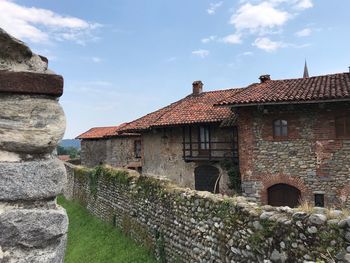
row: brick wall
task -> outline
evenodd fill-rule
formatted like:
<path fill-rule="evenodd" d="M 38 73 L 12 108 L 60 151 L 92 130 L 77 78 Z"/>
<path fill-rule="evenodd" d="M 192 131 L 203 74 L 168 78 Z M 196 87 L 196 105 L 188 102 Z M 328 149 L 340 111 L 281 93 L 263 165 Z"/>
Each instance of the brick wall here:
<path fill-rule="evenodd" d="M 346 204 L 349 208 L 350 202 L 347 197 L 350 181 L 350 138 L 337 139 L 335 131 L 335 119 L 338 115 L 350 114 L 350 103 L 338 103 L 328 104 L 290 105 L 279 106 L 245 107 L 237 109 L 239 115 L 238 122 L 240 138 L 239 137 L 240 168 L 243 181 L 243 188 L 244 194 L 252 199 L 267 203 L 267 189 L 274 184 L 283 183 L 291 185 L 301 190 L 303 199 L 308 200 L 313 203 L 315 193 L 324 194 L 325 198 L 325 204 L 329 206 Z M 277 119 L 283 119 L 288 121 L 288 136 L 284 138 L 273 138 L 273 121 Z"/>

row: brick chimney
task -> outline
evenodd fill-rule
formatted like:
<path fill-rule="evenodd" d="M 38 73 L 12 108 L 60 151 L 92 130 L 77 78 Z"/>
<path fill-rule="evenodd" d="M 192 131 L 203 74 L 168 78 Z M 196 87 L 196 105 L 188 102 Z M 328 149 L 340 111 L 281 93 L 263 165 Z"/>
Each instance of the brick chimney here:
<path fill-rule="evenodd" d="M 202 81 L 198 80 L 200 81 L 194 81 L 192 85 L 193 87 L 193 93 L 191 94 L 195 95 L 198 95 L 202 93 L 203 89 L 203 85 Z"/>
<path fill-rule="evenodd" d="M 266 74 L 264 75 L 262 75 L 258 78 L 260 79 L 260 83 L 263 83 L 269 80 L 271 80 L 270 75 Z"/>

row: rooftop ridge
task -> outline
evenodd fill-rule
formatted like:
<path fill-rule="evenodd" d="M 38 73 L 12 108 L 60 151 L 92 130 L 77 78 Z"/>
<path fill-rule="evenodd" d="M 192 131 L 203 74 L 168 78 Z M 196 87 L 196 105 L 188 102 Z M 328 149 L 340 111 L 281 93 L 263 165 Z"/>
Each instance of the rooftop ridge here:
<path fill-rule="evenodd" d="M 268 81 L 283 81 L 300 80 L 306 80 L 304 81 L 316 78 L 331 76 L 347 74 L 350 74 L 350 72 L 337 72 L 339 73 L 334 73 L 321 75 L 311 76 L 307 78 L 300 77 L 296 78 L 279 79 L 272 79 Z M 259 84 L 261 83 L 256 83 Z M 253 84 L 255 84 L 254 82 Z"/>
<path fill-rule="evenodd" d="M 310 77 L 306 78 L 282 79 L 280 80 L 267 80 L 262 83 L 254 83 L 249 85 L 245 88 L 229 97 L 223 99 L 219 102 L 215 104 L 216 106 L 233 105 L 242 105 L 275 103 L 292 102 L 294 103 L 311 101 L 315 102 L 329 100 L 350 100 L 350 72 L 345 72 L 343 73 L 336 73 Z"/>

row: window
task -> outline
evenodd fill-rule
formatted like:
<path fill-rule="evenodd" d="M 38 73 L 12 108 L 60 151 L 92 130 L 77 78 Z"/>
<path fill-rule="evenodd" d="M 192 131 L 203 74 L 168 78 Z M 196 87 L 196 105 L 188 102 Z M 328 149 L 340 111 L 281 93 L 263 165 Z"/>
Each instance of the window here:
<path fill-rule="evenodd" d="M 274 138 L 275 137 L 287 137 L 288 135 L 288 124 L 286 120 L 275 120 L 273 123 Z"/>
<path fill-rule="evenodd" d="M 338 138 L 345 137 L 350 137 L 350 116 L 344 116 L 336 118 L 335 123 L 336 131 L 336 135 Z"/>
<path fill-rule="evenodd" d="M 205 126 L 200 126 L 199 129 L 199 135 L 200 149 L 203 150 L 209 150 L 209 127 Z"/>
<path fill-rule="evenodd" d="M 135 158 L 141 158 L 141 140 L 135 140 L 134 143 L 134 152 Z"/>
<path fill-rule="evenodd" d="M 316 194 L 314 195 L 315 199 L 315 206 L 320 207 L 324 207 L 324 194 Z"/>

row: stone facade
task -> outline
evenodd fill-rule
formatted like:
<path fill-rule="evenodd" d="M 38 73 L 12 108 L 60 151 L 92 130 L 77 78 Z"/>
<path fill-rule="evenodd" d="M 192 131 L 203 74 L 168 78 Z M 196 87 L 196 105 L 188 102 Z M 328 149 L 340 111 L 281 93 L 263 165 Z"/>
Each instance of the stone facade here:
<path fill-rule="evenodd" d="M 229 187 L 229 179 L 226 171 L 221 165 L 220 161 L 209 161 L 209 159 L 200 161 L 185 161 L 183 157 L 183 131 L 181 126 L 179 127 L 171 127 L 157 130 L 155 129 L 149 132 L 142 133 L 143 156 L 142 161 L 142 169 L 143 175 L 160 177 L 158 176 L 164 176 L 180 186 L 195 189 L 195 169 L 200 166 L 207 165 L 213 166 L 219 170 L 219 189 L 220 193 L 232 193 L 232 191 Z M 222 141 L 227 140 L 229 145 L 232 140 L 233 133 L 231 129 L 220 128 L 217 126 L 212 126 L 212 141 Z M 197 133 L 193 132 L 192 137 L 193 141 L 198 141 Z M 217 147 L 214 142 L 212 147 Z M 193 126 L 195 132 L 197 126 Z M 220 152 L 221 156 L 224 153 Z"/>
<path fill-rule="evenodd" d="M 94 215 L 122 229 L 124 232 L 154 251 L 158 259 L 162 262 L 255 262 L 350 262 L 350 255 L 345 251 L 350 251 L 349 243 L 350 239 L 350 220 L 340 210 L 329 210 L 322 208 L 316 208 L 310 213 L 286 207 L 274 208 L 270 206 L 260 206 L 255 203 L 250 203 L 243 197 L 230 197 L 180 188 L 166 181 L 150 177 L 139 177 L 136 173 L 131 171 L 127 174 L 123 171 L 106 168 L 93 172 L 87 168 L 67 166 L 69 181 L 73 183 L 70 189 L 68 198 L 78 201 L 83 205 Z M 93 174 L 93 179 L 89 178 Z"/>
<path fill-rule="evenodd" d="M 62 192 L 66 177 L 64 165 L 53 155 L 53 151 L 63 136 L 65 129 L 65 119 L 63 111 L 57 99 L 63 93 L 63 77 L 53 74 L 47 68 L 47 60 L 32 53 L 29 48 L 0 29 L 0 136 L 0 262 L 14 262 L 25 263 L 29 262 L 56 263 L 63 262 L 68 224 L 68 220 L 65 210 L 58 206 L 56 202 L 56 196 Z"/>
<path fill-rule="evenodd" d="M 340 205 L 350 207 L 349 193 L 350 187 L 350 138 L 336 138 L 335 117 L 350 113 L 350 102 L 338 102 L 336 103 L 308 104 L 272 106 L 256 107 L 242 107 L 235 109 L 238 115 L 240 166 L 244 195 L 264 204 L 268 203 L 268 188 L 277 184 L 285 184 L 290 185 L 300 190 L 302 199 L 306 200 L 314 204 L 314 194 L 324 195 L 324 201 L 326 206 Z M 288 121 L 288 136 L 284 138 L 275 138 L 273 132 L 273 122 L 276 118 Z"/>
<path fill-rule="evenodd" d="M 141 159 L 135 157 L 135 151 L 134 149 L 136 140 L 140 140 L 139 136 L 129 136 L 124 137 L 116 137 L 96 139 L 82 140 L 81 143 L 81 161 L 82 165 L 89 167 L 93 167 L 98 165 L 102 163 L 110 165 L 116 167 L 136 167 L 140 166 Z"/>

